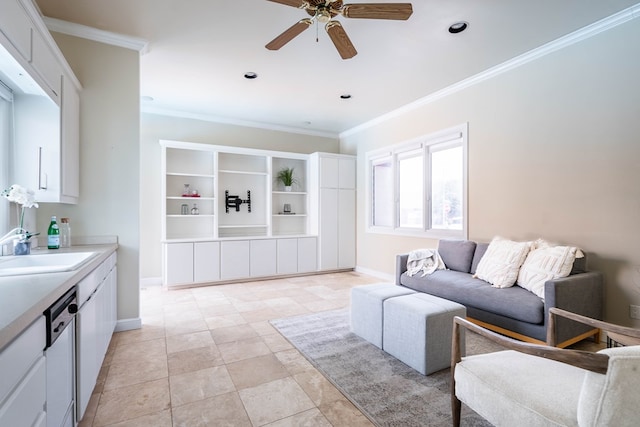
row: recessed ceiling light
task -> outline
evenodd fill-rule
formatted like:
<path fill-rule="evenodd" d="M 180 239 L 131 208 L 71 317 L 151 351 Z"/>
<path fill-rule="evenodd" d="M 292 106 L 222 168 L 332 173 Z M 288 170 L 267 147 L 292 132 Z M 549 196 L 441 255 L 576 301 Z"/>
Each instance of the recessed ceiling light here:
<path fill-rule="evenodd" d="M 464 21 L 460 21 L 451 25 L 448 30 L 450 33 L 455 34 L 459 33 L 467 29 L 468 25 L 468 23 Z"/>
<path fill-rule="evenodd" d="M 246 72 L 244 75 L 245 78 L 248 79 L 256 79 L 258 77 L 257 73 L 253 72 Z"/>
<path fill-rule="evenodd" d="M 349 94 L 343 94 L 339 96 L 341 97 L 339 98 L 346 100 L 351 98 L 351 95 Z"/>

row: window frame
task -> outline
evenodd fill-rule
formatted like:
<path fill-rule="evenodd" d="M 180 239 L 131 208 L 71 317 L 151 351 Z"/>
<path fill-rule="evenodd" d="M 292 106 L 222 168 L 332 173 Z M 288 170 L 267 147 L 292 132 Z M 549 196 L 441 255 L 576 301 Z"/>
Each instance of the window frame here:
<path fill-rule="evenodd" d="M 445 238 L 455 238 L 468 239 L 468 122 L 460 125 L 425 135 L 415 139 L 370 151 L 366 153 L 367 170 L 366 193 L 366 232 L 373 233 L 440 239 Z M 462 147 L 462 198 L 461 203 L 462 229 L 432 228 L 432 175 L 431 154 L 456 147 Z M 400 201 L 400 181 L 399 160 L 409 157 L 419 149 L 423 158 L 423 210 L 422 227 L 401 227 L 399 215 Z M 374 166 L 386 162 L 391 162 L 393 182 L 391 186 L 394 193 L 390 198 L 393 202 L 392 226 L 374 225 L 374 192 L 373 172 Z"/>

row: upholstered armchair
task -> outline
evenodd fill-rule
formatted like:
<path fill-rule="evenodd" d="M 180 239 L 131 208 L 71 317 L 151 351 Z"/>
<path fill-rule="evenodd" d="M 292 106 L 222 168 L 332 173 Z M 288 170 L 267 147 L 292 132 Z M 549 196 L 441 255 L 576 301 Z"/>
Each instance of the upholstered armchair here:
<path fill-rule="evenodd" d="M 454 321 L 452 349 L 451 392 L 453 425 L 460 426 L 461 401 L 496 426 L 637 426 L 640 421 L 640 345 L 609 348 L 594 353 L 585 351 L 555 348 L 551 342 L 549 346 L 524 343 L 492 332 L 457 316 Z M 558 309 L 552 308 L 550 312 L 549 327 L 554 328 L 557 315 L 599 328 L 616 337 L 616 341 L 625 344 L 637 344 L 640 339 L 640 330 L 614 325 Z M 464 337 L 460 328 L 468 329 L 504 346 L 508 350 L 465 357 L 461 353 L 460 339 Z"/>

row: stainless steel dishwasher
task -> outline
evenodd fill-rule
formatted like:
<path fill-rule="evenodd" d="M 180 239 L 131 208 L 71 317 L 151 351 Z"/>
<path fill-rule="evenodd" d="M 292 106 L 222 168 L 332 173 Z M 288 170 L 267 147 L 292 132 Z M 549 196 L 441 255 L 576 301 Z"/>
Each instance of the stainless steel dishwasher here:
<path fill-rule="evenodd" d="M 47 393 L 47 427 L 75 427 L 75 315 L 78 310 L 76 299 L 76 290 L 75 285 L 44 312 L 47 326 L 47 346 L 45 350 L 46 361 Z"/>

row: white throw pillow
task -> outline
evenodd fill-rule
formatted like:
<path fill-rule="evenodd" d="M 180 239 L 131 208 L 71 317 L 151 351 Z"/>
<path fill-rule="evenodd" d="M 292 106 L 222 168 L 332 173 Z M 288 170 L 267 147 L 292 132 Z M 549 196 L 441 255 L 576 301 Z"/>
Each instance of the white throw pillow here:
<path fill-rule="evenodd" d="M 520 267 L 526 258 L 531 246 L 531 242 L 516 242 L 498 237 L 494 237 L 480 261 L 477 268 L 474 276 L 489 283 L 494 287 L 499 288 L 504 288 L 513 286 L 516 281 Z"/>
<path fill-rule="evenodd" d="M 566 277 L 570 274 L 575 258 L 583 256 L 582 252 L 577 247 L 563 246 L 553 246 L 544 240 L 540 239 L 534 243 L 534 246 L 529 253 L 520 270 L 517 281 L 518 285 L 532 292 L 544 300 L 544 286 L 546 281 L 559 278 Z"/>

